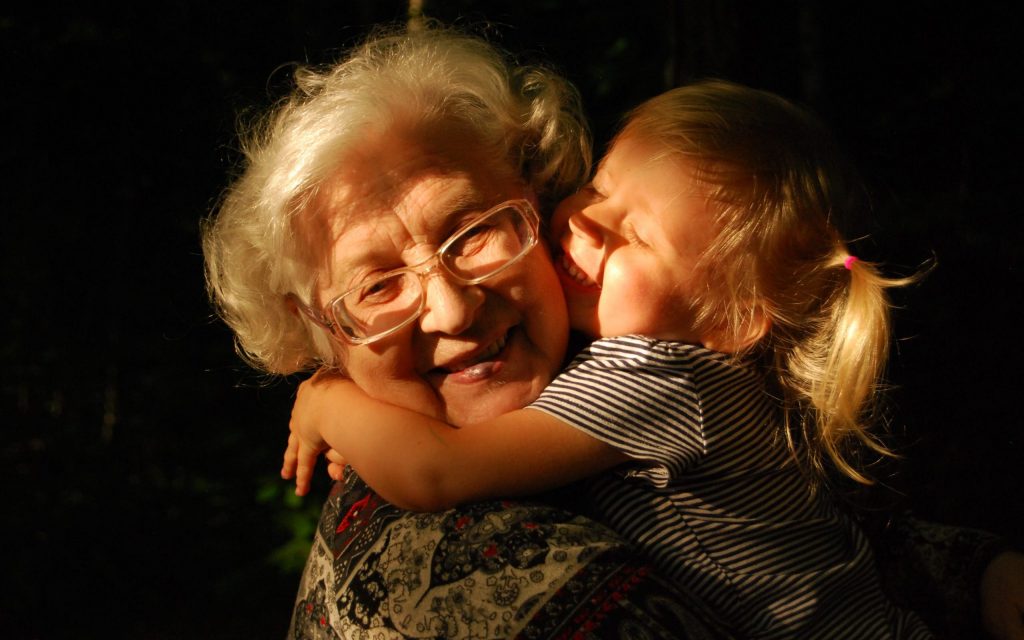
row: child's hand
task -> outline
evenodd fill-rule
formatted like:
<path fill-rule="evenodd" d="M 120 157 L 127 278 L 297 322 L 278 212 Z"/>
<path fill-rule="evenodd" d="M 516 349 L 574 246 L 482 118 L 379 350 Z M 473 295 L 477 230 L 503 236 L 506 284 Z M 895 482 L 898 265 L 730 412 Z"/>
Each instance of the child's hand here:
<path fill-rule="evenodd" d="M 310 486 L 309 481 L 316 463 L 316 454 L 308 454 L 302 444 L 299 437 L 292 433 L 289 437 L 281 473 L 282 479 L 296 478 L 296 494 L 302 496 L 308 493 Z M 334 481 L 343 481 L 346 462 L 342 455 L 333 449 L 329 449 L 323 454 L 328 461 L 327 473 Z"/>
<path fill-rule="evenodd" d="M 330 451 L 324 435 L 328 428 L 335 427 L 334 433 L 336 437 L 339 433 L 336 427 L 339 408 L 343 403 L 339 401 L 339 393 L 349 381 L 339 375 L 321 370 L 299 385 L 289 427 L 291 431 L 285 453 L 281 474 L 284 479 L 296 478 L 296 495 L 306 495 L 310 487 L 310 482 L 318 455 L 326 451 L 329 462 L 328 473 L 336 481 L 343 477 L 344 459 L 338 452 Z"/>
<path fill-rule="evenodd" d="M 295 478 L 296 486 L 295 495 L 304 496 L 310 491 L 310 480 L 318 457 L 327 445 L 318 445 L 305 440 L 293 430 L 289 436 L 281 472 L 282 479 L 288 479 Z"/>
<path fill-rule="evenodd" d="M 346 460 L 340 453 L 333 449 L 329 449 L 325 454 L 325 457 L 328 461 L 327 473 L 334 481 L 342 481 L 344 477 L 344 470 L 347 464 Z"/>
<path fill-rule="evenodd" d="M 1024 554 L 1016 552 L 1004 552 L 990 562 L 983 575 L 981 589 L 981 603 L 984 626 L 991 636 L 1000 640 L 1024 640 Z"/>

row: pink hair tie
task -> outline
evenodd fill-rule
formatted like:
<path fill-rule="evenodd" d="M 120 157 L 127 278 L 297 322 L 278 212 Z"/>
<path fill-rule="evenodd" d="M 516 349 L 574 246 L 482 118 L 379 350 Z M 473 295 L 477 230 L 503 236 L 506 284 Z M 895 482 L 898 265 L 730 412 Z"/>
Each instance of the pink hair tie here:
<path fill-rule="evenodd" d="M 859 258 L 853 255 L 848 255 L 843 262 L 843 265 L 846 270 L 851 270 L 853 263 L 859 261 Z"/>

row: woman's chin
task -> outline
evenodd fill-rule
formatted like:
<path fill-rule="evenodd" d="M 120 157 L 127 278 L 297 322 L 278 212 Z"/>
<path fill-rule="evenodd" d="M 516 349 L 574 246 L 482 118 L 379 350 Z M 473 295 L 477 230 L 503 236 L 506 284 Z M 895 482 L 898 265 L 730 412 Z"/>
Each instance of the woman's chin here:
<path fill-rule="evenodd" d="M 500 355 L 493 361 L 479 363 L 466 370 L 446 376 L 437 388 L 438 394 L 444 401 L 449 422 L 456 425 L 466 425 L 488 420 L 530 404 L 550 381 L 560 365 L 560 358 L 546 357 L 531 347 L 521 331 L 515 330 Z"/>
<path fill-rule="evenodd" d="M 489 388 L 486 393 L 468 393 L 463 397 L 445 397 L 445 405 L 448 420 L 451 424 L 462 426 L 483 422 L 522 408 L 536 399 L 544 385 L 527 382 L 510 382 Z"/>

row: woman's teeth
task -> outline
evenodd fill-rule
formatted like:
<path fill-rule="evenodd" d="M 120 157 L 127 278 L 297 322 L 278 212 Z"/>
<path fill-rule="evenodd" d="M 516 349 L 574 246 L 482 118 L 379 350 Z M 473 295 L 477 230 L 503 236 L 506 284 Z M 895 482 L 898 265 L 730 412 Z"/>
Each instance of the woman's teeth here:
<path fill-rule="evenodd" d="M 598 284 L 578 268 L 575 263 L 571 260 L 567 254 L 563 254 L 561 258 L 561 264 L 568 275 L 576 282 L 582 285 L 589 286 L 594 286 Z"/>
<path fill-rule="evenodd" d="M 500 338 L 500 339 L 495 342 L 482 354 L 477 359 L 477 361 L 487 360 L 497 355 L 505 346 L 507 342 L 507 333 Z"/>
<path fill-rule="evenodd" d="M 471 360 L 456 364 L 449 367 L 449 371 L 453 373 L 463 371 L 488 360 L 492 358 L 502 351 L 507 343 L 508 339 L 508 334 L 506 333 L 499 339 L 493 343 L 483 352 Z"/>

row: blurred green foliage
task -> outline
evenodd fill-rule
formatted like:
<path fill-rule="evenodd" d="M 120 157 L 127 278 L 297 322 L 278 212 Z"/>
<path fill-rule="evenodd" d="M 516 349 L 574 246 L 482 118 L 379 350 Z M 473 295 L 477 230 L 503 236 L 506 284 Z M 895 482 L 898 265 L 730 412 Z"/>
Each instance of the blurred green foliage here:
<path fill-rule="evenodd" d="M 269 562 L 286 574 L 296 575 L 301 573 L 310 551 L 310 546 L 325 496 L 320 492 L 301 498 L 295 494 L 291 484 L 282 482 L 279 477 L 267 477 L 260 486 L 256 496 L 257 502 L 271 505 L 274 510 L 274 525 L 288 534 L 286 542 L 271 552 L 268 558 Z"/>

